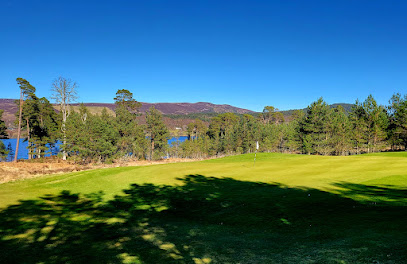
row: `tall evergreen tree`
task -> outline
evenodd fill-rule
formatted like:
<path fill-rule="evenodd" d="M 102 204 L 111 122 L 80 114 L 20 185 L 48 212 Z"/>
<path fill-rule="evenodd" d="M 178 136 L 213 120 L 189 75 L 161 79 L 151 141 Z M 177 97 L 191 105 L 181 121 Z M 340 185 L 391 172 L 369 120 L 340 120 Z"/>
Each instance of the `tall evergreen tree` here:
<path fill-rule="evenodd" d="M 260 115 L 261 120 L 266 124 L 273 123 L 278 124 L 284 122 L 284 115 L 280 112 L 278 112 L 278 109 L 272 106 L 265 106 L 262 113 Z"/>
<path fill-rule="evenodd" d="M 66 124 L 67 132 L 67 136 L 66 152 L 70 155 L 79 157 L 81 162 L 88 163 L 92 161 L 97 162 L 103 162 L 112 160 L 117 155 L 117 145 L 118 133 L 111 122 L 99 116 L 90 114 L 86 107 L 82 106 L 79 112 L 72 112 Z"/>
<path fill-rule="evenodd" d="M 353 147 L 357 155 L 358 154 L 364 149 L 367 141 L 367 135 L 366 137 L 367 130 L 367 126 L 366 113 L 364 108 L 363 107 L 362 103 L 360 103 L 357 99 L 354 105 L 353 105 L 350 113 L 349 114 L 349 118 L 351 129 L 350 137 L 352 144 Z"/>
<path fill-rule="evenodd" d="M 331 151 L 329 143 L 329 136 L 328 132 L 327 127 L 329 121 L 329 117 L 330 111 L 329 107 L 326 103 L 321 97 L 315 102 L 308 106 L 306 115 L 300 123 L 300 131 L 302 139 L 303 147 L 303 151 L 308 154 L 317 153 L 326 155 L 330 153 Z"/>
<path fill-rule="evenodd" d="M 251 115 L 245 113 L 240 119 L 239 123 L 236 130 L 236 147 L 241 149 L 235 151 L 241 153 L 249 153 L 254 151 L 256 147 L 256 141 L 259 141 L 260 133 L 259 129 L 260 125 L 258 120 Z"/>
<path fill-rule="evenodd" d="M 388 118 L 387 113 L 384 107 L 377 104 L 376 100 L 374 99 L 372 95 L 369 95 L 363 103 L 363 107 L 365 112 L 365 118 L 367 125 L 367 142 L 368 152 L 374 152 L 380 148 L 381 148 L 384 142 L 383 142 L 387 135 L 386 130 L 388 126 Z"/>
<path fill-rule="evenodd" d="M 9 161 L 13 161 L 14 157 L 14 153 L 11 143 L 9 142 L 7 146 L 6 150 L 8 153 L 7 159 L 5 160 Z"/>
<path fill-rule="evenodd" d="M 402 144 L 407 151 L 407 94 L 403 97 L 399 94 L 394 94 L 390 100 L 389 112 L 390 118 L 390 131 L 393 144 Z"/>
<path fill-rule="evenodd" d="M 138 112 L 139 108 L 141 107 L 141 103 L 136 101 L 133 97 L 133 93 L 125 89 L 121 89 L 116 92 L 116 96 L 114 99 L 117 108 L 118 107 L 123 107 L 129 111 L 129 112 L 134 113 Z"/>
<path fill-rule="evenodd" d="M 131 156 L 141 158 L 143 158 L 147 147 L 147 142 L 144 134 L 144 130 L 143 126 L 139 125 L 136 119 L 141 103 L 137 102 L 133 97 L 133 94 L 127 90 L 123 89 L 117 91 L 116 96 L 114 99 L 116 107 L 115 109 L 116 117 L 115 122 L 115 126 L 118 130 L 120 137 L 117 144 L 119 151 L 122 156 Z"/>
<path fill-rule="evenodd" d="M 34 93 L 30 93 L 23 105 L 22 118 L 24 121 L 22 125 L 22 128 L 26 128 L 26 134 L 27 138 L 26 139 L 28 142 L 28 148 L 29 152 L 28 154 L 28 158 L 31 159 L 33 154 L 32 149 L 33 149 L 32 144 L 31 135 L 33 130 L 34 130 L 33 126 L 36 122 L 38 113 L 39 113 L 38 98 Z"/>
<path fill-rule="evenodd" d="M 287 123 L 285 123 L 286 128 L 286 132 L 285 136 L 286 140 L 286 145 L 287 149 L 291 152 L 295 152 L 300 150 L 301 148 L 301 141 L 300 132 L 299 134 L 300 127 L 299 125 L 305 114 L 304 112 L 300 110 L 295 110 L 291 117 L 291 121 Z"/>
<path fill-rule="evenodd" d="M 59 125 L 57 115 L 49 101 L 45 97 L 37 99 L 38 110 L 35 121 L 33 120 L 31 136 L 33 149 L 33 153 L 39 158 L 43 156 L 45 154 L 42 154 L 50 148 L 46 145 L 52 146 L 56 141 L 59 135 L 58 130 Z"/>
<path fill-rule="evenodd" d="M 349 119 L 345 112 L 344 108 L 342 106 L 338 106 L 331 110 L 330 120 L 329 125 L 329 131 L 331 134 L 331 142 L 333 150 L 336 155 L 344 155 L 350 151 L 351 142 L 350 137 L 350 132 L 351 132 Z"/>
<path fill-rule="evenodd" d="M 34 93 L 35 93 L 35 87 L 34 87 L 26 80 L 22 78 L 17 78 L 16 80 L 20 88 L 20 99 L 18 102 L 19 107 L 18 122 L 18 130 L 17 135 L 16 150 L 14 158 L 14 162 L 17 162 L 19 147 L 19 143 L 21 134 L 22 116 L 24 100 L 26 100 L 28 96 L 29 96 Z"/>
<path fill-rule="evenodd" d="M 0 139 L 0 161 L 5 161 L 8 155 L 8 152 L 3 142 Z"/>
<path fill-rule="evenodd" d="M 239 118 L 236 114 L 230 113 L 224 113 L 220 114 L 212 119 L 208 130 L 208 134 L 211 138 L 215 140 L 216 144 L 213 145 L 216 146 L 216 152 L 223 152 L 228 153 L 234 150 L 235 144 L 235 140 L 236 136 L 235 131 L 239 122 Z"/>
<path fill-rule="evenodd" d="M 150 159 L 157 159 L 165 155 L 165 151 L 168 149 L 167 139 L 169 136 L 169 132 L 166 126 L 163 121 L 161 113 L 152 106 L 146 113 L 147 130 L 150 138 L 151 143 L 150 148 Z"/>
<path fill-rule="evenodd" d="M 189 139 L 193 139 L 195 140 L 202 136 L 206 134 L 207 128 L 203 121 L 198 119 L 195 120 L 195 121 L 188 124 L 187 127 L 187 134 Z"/>
<path fill-rule="evenodd" d="M 4 121 L 3 120 L 2 116 L 4 112 L 4 110 L 0 109 L 0 139 L 6 139 L 8 138 L 7 127 Z"/>

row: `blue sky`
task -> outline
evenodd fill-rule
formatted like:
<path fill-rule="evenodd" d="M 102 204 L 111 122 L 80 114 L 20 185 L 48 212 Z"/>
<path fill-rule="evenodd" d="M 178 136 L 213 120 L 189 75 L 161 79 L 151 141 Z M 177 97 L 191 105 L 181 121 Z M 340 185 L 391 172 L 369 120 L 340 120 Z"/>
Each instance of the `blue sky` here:
<path fill-rule="evenodd" d="M 138 1 L 33 1 L 2 0 L 0 6 L 0 98 L 18 98 L 19 92 L 15 79 L 20 76 L 31 82 L 37 89 L 37 96 L 51 97 L 51 82 L 60 75 L 76 81 L 81 102 L 112 102 L 118 88 L 132 91 L 136 100 L 146 102 L 195 102 L 204 101 L 232 105 L 257 111 L 261 111 L 265 105 L 271 105 L 283 110 L 305 107 L 321 96 L 329 103 L 347 102 L 352 103 L 358 98 L 363 101 L 370 93 L 382 104 L 386 104 L 393 93 L 407 94 L 407 7 L 407 1 L 377 1 L 373 0 L 331 1 L 258 1 L 220 0 L 158 1 L 154 0 Z"/>

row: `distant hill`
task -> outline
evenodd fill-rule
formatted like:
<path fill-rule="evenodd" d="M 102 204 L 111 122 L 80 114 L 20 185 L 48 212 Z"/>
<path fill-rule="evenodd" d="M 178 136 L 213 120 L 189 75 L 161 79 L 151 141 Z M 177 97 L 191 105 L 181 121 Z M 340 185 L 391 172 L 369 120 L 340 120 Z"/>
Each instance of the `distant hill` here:
<path fill-rule="evenodd" d="M 238 114 L 253 113 L 256 112 L 246 109 L 240 108 L 225 104 L 214 104 L 205 102 L 191 103 L 148 103 L 142 102 L 141 112 L 145 113 L 152 105 L 163 114 L 165 123 L 172 129 L 179 127 L 183 127 L 195 119 L 195 114 L 215 115 L 219 113 L 224 113 L 229 112 Z M 0 99 L 0 109 L 4 109 L 3 118 L 10 131 L 11 136 L 14 136 L 15 124 L 14 126 L 15 114 L 18 110 L 14 101 L 17 99 Z M 115 105 L 114 103 L 84 103 L 91 113 L 96 114 L 100 114 L 104 108 L 108 108 L 108 113 L 114 115 Z M 75 110 L 79 109 L 79 104 L 72 104 Z M 173 118 L 172 116 L 184 116 L 184 118 L 180 119 Z M 146 118 L 140 117 L 140 123 L 144 123 Z M 53 105 L 55 110 L 58 111 L 59 107 L 57 105 Z"/>
<path fill-rule="evenodd" d="M 329 105 L 330 108 L 336 108 L 338 106 L 342 106 L 344 109 L 346 113 L 348 113 L 350 112 L 353 105 L 354 104 L 344 103 L 337 103 Z M 305 109 L 296 109 L 280 111 L 282 112 L 284 116 L 288 117 L 291 116 L 294 111 L 300 110 L 306 112 L 307 110 L 307 108 L 303 108 Z"/>
<path fill-rule="evenodd" d="M 198 118 L 208 122 L 213 117 L 220 113 L 224 113 L 229 112 L 237 114 L 251 114 L 256 116 L 260 113 L 246 109 L 240 108 L 225 104 L 220 105 L 206 102 L 190 103 L 148 103 L 142 102 L 141 112 L 145 113 L 152 105 L 164 115 L 166 123 L 171 127 L 181 127 L 187 124 L 191 121 Z M 14 103 L 15 99 L 0 99 L 0 109 L 4 109 L 3 119 L 11 130 L 14 126 L 15 114 L 17 111 L 17 105 Z M 100 114 L 103 108 L 107 108 L 110 114 L 114 115 L 115 104 L 111 103 L 83 103 L 93 114 Z M 353 104 L 343 103 L 336 103 L 329 106 L 332 108 L 336 107 L 340 105 L 344 108 L 346 112 L 350 112 Z M 292 114 L 297 109 L 281 111 L 288 120 Z M 79 104 L 72 104 L 72 105 L 76 111 L 78 108 Z M 55 110 L 58 111 L 58 106 L 54 105 Z M 306 108 L 300 110 L 306 112 Z M 139 120 L 143 123 L 143 117 Z"/>
<path fill-rule="evenodd" d="M 240 108 L 225 104 L 220 105 L 206 102 L 188 103 L 148 103 L 142 102 L 142 106 L 140 111 L 144 113 L 152 106 L 153 106 L 163 114 L 166 115 L 185 115 L 199 113 L 226 113 L 228 112 L 240 114 L 249 113 L 253 113 L 255 112 L 247 109 Z M 114 111 L 116 105 L 112 103 L 84 103 L 85 106 L 90 107 L 101 107 L 102 109 L 105 107 Z M 73 104 L 74 106 L 78 106 L 80 104 Z M 1 100 L 0 103 L 1 106 Z"/>
<path fill-rule="evenodd" d="M 4 112 L 2 118 L 5 122 L 8 128 L 13 127 L 13 124 L 16 117 L 15 115 L 18 109 L 17 110 L 17 106 L 14 101 L 16 100 L 14 99 L 0 99 L 0 109 L 4 110 Z"/>
<path fill-rule="evenodd" d="M 346 113 L 352 112 L 351 111 L 351 110 L 354 105 L 355 104 L 343 103 L 338 103 L 330 105 L 331 108 L 336 108 L 338 106 L 342 106 L 344 109 Z"/>

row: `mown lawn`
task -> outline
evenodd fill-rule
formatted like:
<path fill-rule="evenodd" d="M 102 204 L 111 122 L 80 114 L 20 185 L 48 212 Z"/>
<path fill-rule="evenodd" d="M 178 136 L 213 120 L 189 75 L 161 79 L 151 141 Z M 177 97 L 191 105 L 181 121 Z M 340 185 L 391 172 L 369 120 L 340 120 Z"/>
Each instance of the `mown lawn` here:
<path fill-rule="evenodd" d="M 259 154 L 254 166 L 253 155 L 242 155 L 200 162 L 105 169 L 49 176 L 0 185 L 0 206 L 4 208 L 0 213 L 0 259 L 8 263 L 262 263 L 407 263 L 407 153 L 400 152 L 342 157 L 330 157 L 280 154 Z"/>

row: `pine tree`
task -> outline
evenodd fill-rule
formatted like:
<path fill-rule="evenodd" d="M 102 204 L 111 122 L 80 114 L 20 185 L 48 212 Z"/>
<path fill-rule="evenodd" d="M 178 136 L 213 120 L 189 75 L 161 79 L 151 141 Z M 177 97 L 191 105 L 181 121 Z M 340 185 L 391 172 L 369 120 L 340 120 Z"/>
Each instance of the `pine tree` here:
<path fill-rule="evenodd" d="M 121 156 L 131 156 L 139 158 L 143 158 L 146 151 L 147 146 L 147 142 L 145 138 L 143 126 L 139 125 L 136 119 L 138 115 L 139 108 L 141 107 L 141 103 L 137 102 L 133 97 L 133 94 L 127 90 L 123 89 L 124 90 L 118 90 L 114 99 L 116 107 L 115 110 L 116 116 L 114 125 L 118 131 L 119 137 L 117 145 Z"/>
<path fill-rule="evenodd" d="M 14 162 L 17 162 L 19 145 L 20 138 L 21 134 L 22 116 L 24 100 L 26 100 L 28 96 L 29 96 L 35 92 L 35 87 L 34 87 L 26 80 L 22 78 L 17 78 L 16 80 L 20 88 L 20 99 L 18 102 L 19 107 L 18 120 L 18 130 L 17 134 L 16 151 L 14 158 Z"/>
<path fill-rule="evenodd" d="M 274 123 L 277 124 L 284 122 L 284 115 L 280 112 L 278 112 L 278 109 L 272 106 L 265 106 L 263 110 L 263 113 L 261 114 L 260 115 L 261 120 L 266 124 Z"/>
<path fill-rule="evenodd" d="M 136 101 L 133 97 L 133 93 L 125 89 L 121 89 L 123 90 L 119 90 L 116 92 L 116 96 L 114 99 L 117 108 L 118 107 L 123 107 L 131 113 L 137 113 L 140 107 L 141 107 L 141 103 Z"/>
<path fill-rule="evenodd" d="M 214 144 L 217 153 L 220 152 L 228 153 L 233 151 L 235 145 L 234 140 L 236 136 L 235 131 L 237 127 L 239 121 L 239 117 L 232 113 L 224 113 L 220 114 L 212 119 L 208 130 L 208 134 L 211 138 L 215 140 L 216 144 Z"/>
<path fill-rule="evenodd" d="M 33 146 L 32 142 L 34 141 L 31 139 L 32 133 L 35 129 L 33 126 L 36 124 L 37 118 L 38 112 L 39 114 L 38 98 L 34 93 L 30 93 L 27 97 L 23 105 L 22 118 L 24 121 L 22 125 L 22 128 L 26 128 L 26 134 L 27 138 L 26 139 L 28 142 L 28 159 L 31 159 L 33 157 L 35 146 Z"/>
<path fill-rule="evenodd" d="M 307 107 L 307 112 L 304 118 L 300 123 L 300 131 L 302 139 L 303 145 L 303 151 L 308 154 L 317 153 L 326 155 L 330 153 L 331 149 L 329 143 L 329 136 L 327 128 L 329 121 L 329 117 L 330 111 L 329 107 L 323 99 L 319 98 L 318 100 Z"/>
<path fill-rule="evenodd" d="M 2 117 L 4 110 L 0 109 L 0 139 L 6 139 L 8 138 L 7 127 L 5 123 L 2 118 Z"/>
<path fill-rule="evenodd" d="M 331 141 L 332 147 L 336 155 L 344 155 L 349 152 L 351 144 L 350 137 L 350 133 L 351 129 L 349 120 L 342 106 L 337 106 L 336 108 L 332 109 L 330 119 L 330 124 L 329 128 L 331 135 Z"/>
<path fill-rule="evenodd" d="M 384 107 L 377 104 L 376 100 L 374 99 L 372 95 L 369 95 L 363 103 L 363 108 L 365 112 L 365 118 L 367 125 L 367 142 L 368 152 L 374 152 L 380 148 L 381 148 L 384 142 L 383 142 L 387 135 L 386 130 L 388 126 L 388 118 L 387 113 Z"/>
<path fill-rule="evenodd" d="M 350 137 L 353 147 L 355 150 L 356 154 L 359 154 L 364 148 L 367 141 L 367 135 L 366 137 L 367 129 L 368 124 L 367 126 L 366 114 L 365 110 L 362 105 L 357 99 L 354 105 L 353 105 L 350 113 L 349 114 L 349 118 L 351 129 Z"/>
<path fill-rule="evenodd" d="M 35 144 L 35 153 L 38 158 L 42 157 L 49 148 L 48 146 L 54 145 L 59 136 L 59 132 L 58 127 L 59 127 L 57 115 L 49 101 L 44 97 L 38 99 L 37 103 L 38 107 L 38 112 L 34 121 L 32 125 L 33 129 L 32 132 L 32 136 L 33 144 Z"/>
<path fill-rule="evenodd" d="M 82 163 L 88 163 L 92 161 L 101 162 L 111 161 L 117 155 L 117 139 L 119 138 L 117 130 L 114 127 L 112 123 L 100 116 L 90 114 L 90 113 L 84 106 L 80 108 L 79 113 L 73 112 L 70 116 L 66 125 L 67 130 L 65 150 L 68 155 L 76 156 L 79 157 Z"/>
<path fill-rule="evenodd" d="M 8 153 L 8 152 L 3 142 L 0 139 L 0 161 L 2 161 L 6 160 Z"/>
<path fill-rule="evenodd" d="M 149 135 L 151 144 L 150 151 L 150 159 L 157 159 L 165 155 L 165 153 L 168 147 L 167 140 L 169 136 L 169 132 L 166 126 L 163 121 L 161 113 L 152 106 L 146 113 L 147 130 Z"/>
<path fill-rule="evenodd" d="M 8 143 L 8 145 L 6 149 L 8 152 L 7 160 L 5 161 L 13 161 L 14 157 L 14 153 L 11 143 Z"/>
<path fill-rule="evenodd" d="M 404 149 L 407 150 L 407 94 L 403 97 L 399 94 L 394 94 L 391 99 L 389 109 L 390 121 L 389 130 L 390 136 L 392 140 L 393 145 L 397 145 L 401 144 L 404 145 Z"/>

